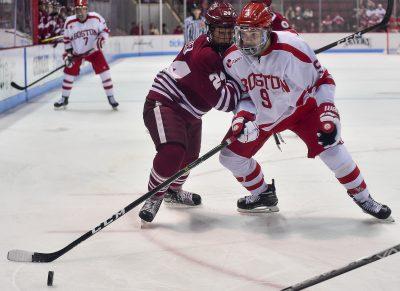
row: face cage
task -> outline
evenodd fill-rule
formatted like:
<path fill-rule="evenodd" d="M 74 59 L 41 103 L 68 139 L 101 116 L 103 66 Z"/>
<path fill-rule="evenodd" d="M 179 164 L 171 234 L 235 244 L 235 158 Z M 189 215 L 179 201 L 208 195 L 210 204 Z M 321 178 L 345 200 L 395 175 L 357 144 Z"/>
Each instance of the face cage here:
<path fill-rule="evenodd" d="M 78 19 L 86 19 L 88 11 L 86 6 L 76 6 L 75 9 L 75 13 Z M 85 11 L 84 13 L 82 12 Z"/>
<path fill-rule="evenodd" d="M 230 40 L 226 40 L 226 42 L 222 43 L 218 43 L 213 39 L 214 37 L 214 32 L 217 28 L 226 29 L 231 29 L 234 27 L 228 26 L 218 26 L 207 24 L 207 34 L 209 39 L 214 45 L 219 50 L 223 51 L 230 47 L 234 42 L 233 39 L 234 38 L 233 36 Z M 234 37 L 234 33 L 233 31 L 233 35 Z"/>
<path fill-rule="evenodd" d="M 234 37 L 235 45 L 246 55 L 250 55 L 252 56 L 257 55 L 262 52 L 267 43 L 270 38 L 270 29 L 256 28 L 244 27 L 236 26 L 235 29 Z M 261 31 L 261 39 L 260 43 L 254 46 L 251 46 L 245 47 L 243 43 L 242 37 L 242 33 L 249 32 L 254 32 L 256 31 Z"/>

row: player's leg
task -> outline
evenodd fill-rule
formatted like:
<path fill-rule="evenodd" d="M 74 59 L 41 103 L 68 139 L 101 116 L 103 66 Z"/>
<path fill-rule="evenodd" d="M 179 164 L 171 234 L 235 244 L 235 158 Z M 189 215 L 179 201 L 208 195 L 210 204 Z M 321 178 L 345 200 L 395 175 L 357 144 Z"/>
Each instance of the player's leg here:
<path fill-rule="evenodd" d="M 180 115 L 170 108 L 162 105 L 158 102 L 150 100 L 146 100 L 144 108 L 143 118 L 146 126 L 156 147 L 157 153 L 153 161 L 153 167 L 151 171 L 148 186 L 148 190 L 150 191 L 165 181 L 171 176 L 180 170 L 183 161 L 186 154 L 186 146 L 187 142 L 186 131 L 186 122 L 182 119 Z M 169 185 L 168 185 L 146 201 L 138 214 L 144 221 L 151 222 L 154 218 L 162 202 Z"/>
<path fill-rule="evenodd" d="M 242 143 L 238 141 L 235 142 L 221 151 L 219 158 L 222 165 L 232 172 L 237 181 L 241 183 L 243 187 L 249 191 L 251 195 L 239 199 L 237 203 L 238 211 L 243 212 L 276 212 L 280 210 L 277 206 L 278 200 L 276 194 L 274 183 L 270 184 L 267 184 L 264 179 L 264 175 L 258 162 L 254 159 L 252 157 L 262 146 L 271 135 L 272 134 L 261 131 L 257 140 L 249 143 Z"/>
<path fill-rule="evenodd" d="M 183 190 L 182 186 L 186 181 L 189 175 L 189 172 L 182 176 L 172 183 L 166 193 L 164 201 L 172 205 L 177 205 L 196 206 L 201 204 L 201 196 L 198 194 L 184 190 Z M 196 160 L 199 156 L 201 143 L 202 120 L 197 120 L 189 124 L 187 132 L 187 145 L 186 154 L 183 162 L 180 168 L 183 168 L 192 162 Z"/>
<path fill-rule="evenodd" d="M 102 84 L 109 102 L 113 109 L 116 109 L 119 105 L 119 103 L 115 100 L 114 95 L 113 84 L 111 76 L 110 69 L 106 60 L 102 52 L 100 51 L 96 51 L 88 57 L 86 59 L 90 62 L 91 62 L 94 70 L 96 74 L 100 75 L 101 81 L 102 79 Z"/>
<path fill-rule="evenodd" d="M 385 219 L 389 217 L 391 213 L 390 208 L 377 202 L 372 198 L 362 175 L 358 167 L 345 147 L 342 142 L 335 146 L 326 149 L 318 143 L 317 134 L 320 129 L 320 119 L 315 106 L 303 115 L 305 118 L 297 122 L 297 124 L 291 129 L 305 142 L 308 148 L 308 157 L 313 158 L 319 155 L 321 159 L 335 175 L 338 180 L 346 189 L 348 194 L 363 211 L 371 215 L 380 219 Z"/>
<path fill-rule="evenodd" d="M 75 60 L 72 66 L 68 68 L 69 67 L 64 67 L 64 76 L 62 86 L 62 95 L 60 99 L 56 102 L 54 103 L 54 107 L 57 108 L 63 107 L 67 106 L 75 78 L 75 77 L 79 75 L 80 68 L 82 60 L 80 59 L 76 59 L 78 60 Z"/>

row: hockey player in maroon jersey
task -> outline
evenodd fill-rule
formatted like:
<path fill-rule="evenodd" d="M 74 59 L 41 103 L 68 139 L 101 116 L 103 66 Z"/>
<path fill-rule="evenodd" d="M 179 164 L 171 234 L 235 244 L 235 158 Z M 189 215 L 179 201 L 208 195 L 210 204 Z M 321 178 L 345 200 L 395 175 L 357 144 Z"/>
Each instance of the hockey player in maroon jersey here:
<path fill-rule="evenodd" d="M 199 37 L 194 41 L 187 43 L 169 67 L 161 71 L 156 77 L 145 102 L 143 116 L 146 127 L 149 131 L 157 151 L 153 164 L 148 185 L 149 192 L 189 163 L 197 159 L 199 155 L 201 142 L 202 116 L 213 108 L 226 112 L 231 111 L 236 107 L 240 94 L 239 84 L 227 79 L 224 72 L 222 61 L 222 54 L 232 44 L 233 30 L 237 14 L 231 4 L 222 2 L 216 2 L 210 6 L 206 14 L 207 34 Z M 201 195 L 182 190 L 182 186 L 189 174 L 186 174 L 164 188 L 147 200 L 140 211 L 139 215 L 145 222 L 152 222 L 163 200 L 169 203 L 176 203 L 193 206 L 201 204 Z"/>
<path fill-rule="evenodd" d="M 80 66 L 84 60 L 90 62 L 96 74 L 100 76 L 108 102 L 114 110 L 119 106 L 114 97 L 113 84 L 111 77 L 110 69 L 102 51 L 105 42 L 109 36 L 109 30 L 103 17 L 94 12 L 87 12 L 88 0 L 74 0 L 75 12 L 77 14 L 68 17 L 65 22 L 63 37 L 65 48 L 64 59 L 66 66 L 64 69 L 64 78 L 62 86 L 62 95 L 60 99 L 54 103 L 54 108 L 67 107 L 69 98 L 75 78 L 80 72 Z"/>
<path fill-rule="evenodd" d="M 290 30 L 294 32 L 296 31 L 290 26 L 290 25 L 288 21 L 283 15 L 278 12 L 271 10 L 273 16 L 272 20 L 272 24 L 271 26 L 273 31 L 279 31 Z M 268 7 L 270 7 L 272 3 L 272 0 L 264 0 L 260 1 L 262 2 Z"/>
<path fill-rule="evenodd" d="M 379 219 L 392 221 L 390 208 L 373 199 L 358 167 L 345 147 L 341 138 L 341 125 L 340 116 L 334 102 L 335 83 L 328 70 L 320 64 L 313 50 L 298 35 L 285 31 L 272 31 L 271 27 L 273 15 L 263 3 L 253 1 L 246 5 L 238 17 L 235 29 L 235 44 L 225 53 L 224 62 L 226 73 L 242 84 L 243 95 L 248 94 L 248 98 L 241 98 L 228 136 L 234 135 L 238 136 L 238 142 L 232 143 L 220 152 L 220 161 L 251 194 L 238 200 L 237 205 L 240 212 L 278 211 L 275 187 L 265 183 L 261 167 L 253 157 L 272 134 L 290 130 L 298 135 L 307 146 L 309 159 L 319 156 L 347 191 L 348 194 L 363 211 Z M 233 64 L 232 59 L 237 60 Z"/>

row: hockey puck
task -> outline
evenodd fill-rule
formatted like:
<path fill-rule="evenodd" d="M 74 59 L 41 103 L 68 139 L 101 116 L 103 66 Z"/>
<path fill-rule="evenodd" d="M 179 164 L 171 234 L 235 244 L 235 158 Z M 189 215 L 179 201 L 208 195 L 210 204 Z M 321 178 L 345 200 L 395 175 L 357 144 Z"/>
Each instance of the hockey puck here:
<path fill-rule="evenodd" d="M 48 274 L 47 282 L 47 286 L 53 286 L 54 271 L 49 271 Z"/>

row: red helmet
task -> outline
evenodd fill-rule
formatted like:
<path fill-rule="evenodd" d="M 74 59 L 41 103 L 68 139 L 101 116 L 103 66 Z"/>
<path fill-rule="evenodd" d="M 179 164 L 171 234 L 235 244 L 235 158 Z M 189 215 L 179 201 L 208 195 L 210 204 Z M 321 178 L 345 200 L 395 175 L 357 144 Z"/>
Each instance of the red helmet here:
<path fill-rule="evenodd" d="M 87 7 L 88 5 L 88 0 L 74 0 L 74 6 L 77 7 Z"/>
<path fill-rule="evenodd" d="M 246 55 L 259 55 L 266 47 L 270 38 L 271 27 L 273 19 L 273 15 L 270 9 L 265 5 L 264 1 L 260 0 L 258 1 L 254 0 L 245 5 L 237 19 L 235 30 L 235 42 L 237 47 Z"/>
<path fill-rule="evenodd" d="M 237 20 L 236 24 L 239 26 L 246 26 L 256 28 L 267 28 L 271 26 L 273 19 L 273 15 L 270 9 L 266 7 L 263 1 L 252 1 L 245 5 L 242 10 Z"/>
<path fill-rule="evenodd" d="M 236 12 L 231 4 L 223 1 L 219 1 L 212 4 L 207 11 L 205 16 L 206 20 L 206 24 L 208 29 L 207 34 L 213 48 L 218 51 L 223 52 L 232 45 L 233 41 L 233 30 L 236 22 L 237 16 Z M 216 28 L 222 28 L 220 29 L 216 31 Z"/>
<path fill-rule="evenodd" d="M 235 24 L 237 16 L 236 12 L 231 4 L 226 2 L 216 2 L 211 5 L 207 11 L 205 16 L 207 25 L 211 26 L 222 27 L 231 27 L 233 28 Z"/>

